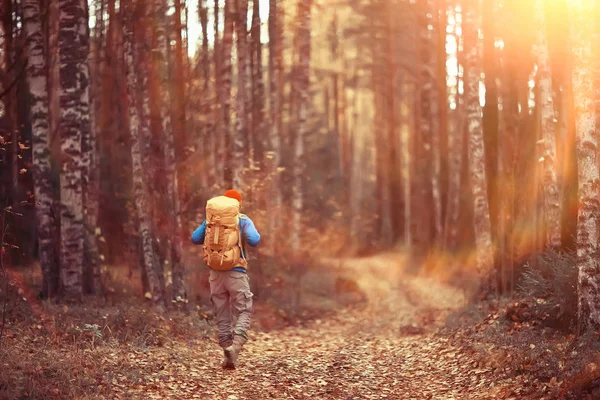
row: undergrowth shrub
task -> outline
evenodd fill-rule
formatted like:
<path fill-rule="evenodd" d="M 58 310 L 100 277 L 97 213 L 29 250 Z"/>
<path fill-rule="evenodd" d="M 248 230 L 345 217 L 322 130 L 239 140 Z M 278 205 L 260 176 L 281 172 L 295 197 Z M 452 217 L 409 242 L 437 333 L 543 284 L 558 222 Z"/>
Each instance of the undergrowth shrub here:
<path fill-rule="evenodd" d="M 255 294 L 256 300 L 255 304 L 271 307 L 277 310 L 277 314 L 288 323 L 294 324 L 305 320 L 318 319 L 335 312 L 341 308 L 365 303 L 366 297 L 355 281 L 339 271 L 339 267 L 335 263 L 321 262 L 306 257 L 297 259 L 262 255 L 259 260 L 251 260 L 250 265 L 251 288 Z M 255 316 L 260 319 L 260 315 Z"/>
<path fill-rule="evenodd" d="M 532 312 L 549 326 L 563 330 L 572 330 L 575 326 L 577 315 L 577 273 L 576 256 L 562 252 L 548 250 L 539 256 L 536 263 L 530 263 L 525 266 L 522 280 L 519 286 L 520 291 L 530 298 L 533 304 Z"/>

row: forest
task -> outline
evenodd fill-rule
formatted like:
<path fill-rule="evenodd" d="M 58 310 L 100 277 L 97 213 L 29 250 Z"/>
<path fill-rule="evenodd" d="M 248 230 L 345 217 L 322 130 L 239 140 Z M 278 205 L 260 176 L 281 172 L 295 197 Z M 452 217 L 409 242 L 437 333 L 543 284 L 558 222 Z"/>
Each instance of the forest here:
<path fill-rule="evenodd" d="M 593 0 L 0 0 L 0 364 L 0 399 L 193 398 L 214 399 L 429 399 L 569 399 L 600 398 L 600 159 L 597 147 L 600 124 L 600 2 Z M 206 219 L 206 202 L 232 188 L 243 194 L 242 212 L 251 217 L 261 236 L 261 245 L 249 252 L 248 275 L 254 298 L 252 329 L 239 368 L 233 372 L 220 370 L 208 268 L 190 235 Z"/>

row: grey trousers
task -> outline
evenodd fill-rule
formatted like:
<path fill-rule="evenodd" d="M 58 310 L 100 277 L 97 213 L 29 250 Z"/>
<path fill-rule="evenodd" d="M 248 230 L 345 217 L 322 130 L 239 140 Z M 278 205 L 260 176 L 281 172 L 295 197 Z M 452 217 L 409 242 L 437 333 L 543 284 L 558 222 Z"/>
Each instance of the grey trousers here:
<path fill-rule="evenodd" d="M 250 290 L 249 283 L 249 278 L 247 274 L 235 271 L 221 271 L 211 270 L 209 279 L 211 299 L 217 320 L 218 330 L 218 339 L 220 346 L 225 347 L 231 345 L 233 339 L 233 335 L 239 335 L 247 339 L 247 332 L 250 326 L 253 309 L 253 294 Z"/>

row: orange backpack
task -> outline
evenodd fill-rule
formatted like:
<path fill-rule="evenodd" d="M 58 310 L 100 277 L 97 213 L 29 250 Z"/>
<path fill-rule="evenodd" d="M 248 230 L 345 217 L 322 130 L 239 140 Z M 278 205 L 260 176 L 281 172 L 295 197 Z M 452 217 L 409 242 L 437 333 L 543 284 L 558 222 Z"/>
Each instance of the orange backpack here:
<path fill-rule="evenodd" d="M 204 261 L 211 269 L 220 270 L 230 270 L 235 267 L 240 266 L 247 268 L 247 262 L 242 253 L 241 233 L 239 229 L 240 209 L 240 204 L 238 200 L 223 196 L 219 196 L 208 200 L 206 207 L 206 227 L 204 245 Z"/>

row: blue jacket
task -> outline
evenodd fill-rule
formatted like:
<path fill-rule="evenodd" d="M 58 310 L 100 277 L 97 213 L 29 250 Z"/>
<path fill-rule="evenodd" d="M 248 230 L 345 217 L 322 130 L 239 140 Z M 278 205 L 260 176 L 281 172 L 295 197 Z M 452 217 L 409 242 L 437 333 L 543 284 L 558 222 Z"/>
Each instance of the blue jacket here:
<path fill-rule="evenodd" d="M 261 237 L 256 229 L 254 224 L 250 218 L 242 214 L 239 220 L 239 227 L 242 238 L 242 251 L 245 258 L 247 254 L 244 243 L 246 243 L 253 247 L 257 247 L 260 243 Z M 206 228 L 206 219 L 199 228 L 198 228 L 192 233 L 191 239 L 193 244 L 202 244 L 204 243 Z M 242 272 L 247 272 L 243 267 L 236 267 L 232 270 Z"/>

